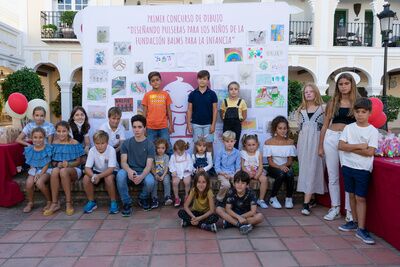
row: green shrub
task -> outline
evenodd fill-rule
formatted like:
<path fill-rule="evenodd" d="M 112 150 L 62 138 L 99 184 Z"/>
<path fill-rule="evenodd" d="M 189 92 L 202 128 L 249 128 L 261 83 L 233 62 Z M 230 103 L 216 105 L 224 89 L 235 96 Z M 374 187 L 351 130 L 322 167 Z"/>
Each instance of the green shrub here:
<path fill-rule="evenodd" d="M 65 26 L 70 27 L 72 27 L 73 21 L 75 16 L 77 12 L 69 10 L 70 11 L 65 11 L 61 14 L 60 19 L 61 23 L 65 24 Z"/>
<path fill-rule="evenodd" d="M 58 29 L 56 25 L 52 24 L 46 24 L 42 26 L 42 29 L 45 29 L 43 30 L 48 29 L 52 29 L 54 32 L 58 30 L 56 29 Z"/>
<path fill-rule="evenodd" d="M 328 103 L 328 102 L 332 97 L 328 95 L 325 95 L 321 96 L 324 102 L 324 103 Z"/>
<path fill-rule="evenodd" d="M 72 91 L 72 95 L 73 107 L 82 105 L 82 83 L 77 83 L 73 86 Z M 52 112 L 56 117 L 60 117 L 61 115 L 61 97 L 60 88 L 57 82 L 55 84 L 59 92 L 56 99 L 50 103 L 50 107 Z"/>
<path fill-rule="evenodd" d="M 293 111 L 294 111 L 300 106 L 302 99 L 302 92 L 303 84 L 298 81 L 294 81 L 290 80 L 288 82 L 288 114 Z"/>

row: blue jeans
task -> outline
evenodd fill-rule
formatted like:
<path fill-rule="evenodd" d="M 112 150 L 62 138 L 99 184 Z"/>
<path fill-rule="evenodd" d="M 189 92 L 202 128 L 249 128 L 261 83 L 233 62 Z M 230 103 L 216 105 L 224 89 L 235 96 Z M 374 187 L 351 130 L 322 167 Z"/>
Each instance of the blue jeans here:
<path fill-rule="evenodd" d="M 169 174 L 167 174 L 164 178 L 162 182 L 163 184 L 164 194 L 163 192 L 164 197 L 164 201 L 166 197 L 171 197 L 171 178 Z M 153 190 L 152 194 L 152 198 L 158 198 L 157 189 L 158 191 L 158 181 L 156 181 Z"/>
<path fill-rule="evenodd" d="M 210 124 L 206 125 L 200 125 L 192 123 L 193 133 L 193 142 L 197 142 L 197 140 L 201 137 L 205 138 L 206 140 L 206 142 L 211 143 L 214 141 L 214 134 L 211 134 L 210 131 L 211 126 Z"/>
<path fill-rule="evenodd" d="M 169 130 L 168 128 L 158 129 L 153 129 L 147 128 L 146 133 L 147 131 L 147 137 L 149 140 L 149 141 L 153 142 L 159 138 L 165 139 L 168 143 L 168 150 L 165 152 L 169 155 L 172 155 L 172 146 L 170 141 Z"/>
<path fill-rule="evenodd" d="M 117 174 L 116 178 L 117 188 L 123 204 L 132 204 L 132 199 L 130 195 L 129 194 L 129 185 L 133 186 L 135 184 L 130 180 L 128 179 L 128 175 L 126 171 L 122 169 L 120 169 Z M 139 196 L 139 199 L 146 200 L 149 198 L 152 193 L 155 186 L 155 180 L 152 174 L 150 172 L 149 174 L 145 176 L 145 177 L 139 185 L 143 187 Z"/>

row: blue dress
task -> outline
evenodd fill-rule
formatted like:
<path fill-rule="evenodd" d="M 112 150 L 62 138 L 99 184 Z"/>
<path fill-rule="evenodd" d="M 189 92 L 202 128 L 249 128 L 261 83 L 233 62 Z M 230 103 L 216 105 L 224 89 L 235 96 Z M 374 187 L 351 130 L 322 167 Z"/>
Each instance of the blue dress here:
<path fill-rule="evenodd" d="M 51 162 L 52 156 L 52 145 L 46 144 L 45 145 L 44 149 L 37 151 L 35 150 L 33 145 L 24 148 L 24 153 L 26 161 L 26 165 L 27 164 L 31 167 L 38 168 L 42 168 Z"/>
<path fill-rule="evenodd" d="M 76 144 L 53 144 L 53 151 L 52 160 L 58 162 L 68 161 L 69 162 L 73 161 L 82 156 L 85 154 L 82 144 L 78 143 Z"/>

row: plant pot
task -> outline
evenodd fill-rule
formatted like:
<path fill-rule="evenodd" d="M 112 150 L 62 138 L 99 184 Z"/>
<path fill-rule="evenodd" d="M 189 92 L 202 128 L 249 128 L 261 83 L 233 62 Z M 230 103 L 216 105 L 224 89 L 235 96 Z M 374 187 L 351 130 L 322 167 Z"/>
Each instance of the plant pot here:
<path fill-rule="evenodd" d="M 68 27 L 69 28 L 62 28 L 61 31 L 62 33 L 64 38 L 75 38 L 75 37 L 73 29 Z"/>
<path fill-rule="evenodd" d="M 54 38 L 55 31 L 53 30 L 55 29 L 47 28 L 45 29 L 43 29 L 43 34 L 44 38 Z"/>

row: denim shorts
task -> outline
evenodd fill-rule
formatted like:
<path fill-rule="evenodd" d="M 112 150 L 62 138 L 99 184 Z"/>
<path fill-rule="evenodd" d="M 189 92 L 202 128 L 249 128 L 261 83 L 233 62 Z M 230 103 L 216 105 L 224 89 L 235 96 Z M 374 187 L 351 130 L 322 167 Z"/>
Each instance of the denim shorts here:
<path fill-rule="evenodd" d="M 31 168 L 30 170 L 29 168 L 28 174 L 32 176 L 35 176 L 36 174 L 40 174 L 42 170 L 42 168 Z M 48 168 L 46 172 L 47 174 L 51 175 L 52 168 Z"/>
<path fill-rule="evenodd" d="M 371 174 L 369 171 L 365 170 L 354 169 L 346 166 L 342 166 L 342 171 L 344 178 L 345 191 L 349 193 L 353 193 L 357 196 L 365 198 L 368 192 L 368 187 L 371 176 Z"/>
<path fill-rule="evenodd" d="M 206 142 L 210 142 L 210 143 L 214 141 L 214 134 L 210 134 L 210 130 L 211 126 L 210 124 L 206 125 L 204 125 L 192 124 L 193 132 L 193 141 L 195 142 L 197 141 L 199 137 L 204 137 L 206 140 Z"/>

